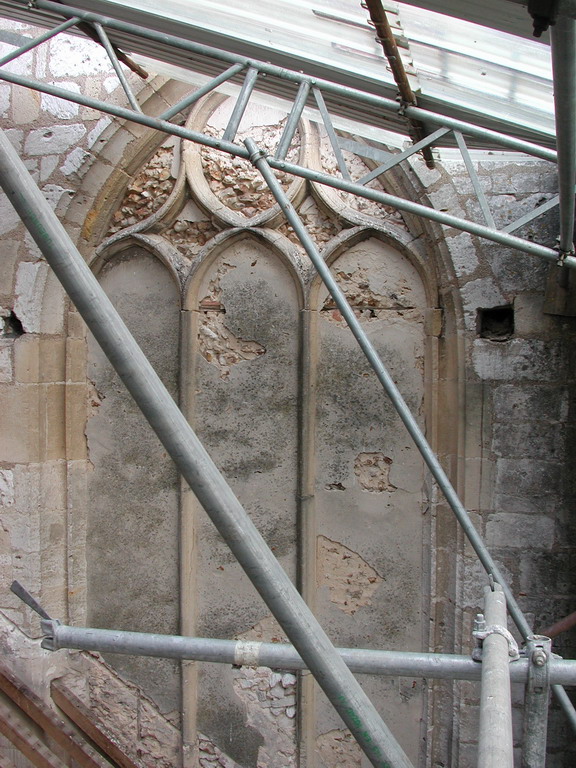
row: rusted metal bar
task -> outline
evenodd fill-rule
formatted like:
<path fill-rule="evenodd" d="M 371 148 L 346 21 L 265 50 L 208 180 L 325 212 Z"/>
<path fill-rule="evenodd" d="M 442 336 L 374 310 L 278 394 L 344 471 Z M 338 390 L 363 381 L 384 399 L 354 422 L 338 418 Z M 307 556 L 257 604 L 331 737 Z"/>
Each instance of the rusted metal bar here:
<path fill-rule="evenodd" d="M 552 639 L 576 626 L 576 611 L 575 611 L 552 625 L 542 630 L 540 634 Z"/>
<path fill-rule="evenodd" d="M 387 59 L 399 92 L 403 106 L 417 106 L 417 99 L 412 89 L 405 69 L 389 22 L 381 0 L 366 0 L 361 4 L 369 13 L 377 35 L 377 39 L 381 45 Z M 407 118 L 411 138 L 415 143 L 426 137 L 427 133 L 425 126 L 421 121 Z M 429 168 L 434 168 L 435 164 L 431 149 L 428 145 L 422 149 L 422 154 Z"/>
<path fill-rule="evenodd" d="M 69 690 L 61 680 L 57 679 L 51 682 L 50 690 L 53 701 L 94 743 L 99 749 L 121 768 L 140 768 L 137 764 L 95 724 L 93 715 L 85 704 Z"/>
<path fill-rule="evenodd" d="M 26 726 L 22 722 L 5 703 L 0 702 L 0 733 L 4 736 L 37 768 L 66 768 L 63 762 Z"/>
<path fill-rule="evenodd" d="M 13 702 L 55 742 L 65 750 L 81 768 L 110 768 L 109 763 L 90 746 L 82 741 L 69 725 L 59 718 L 54 711 L 8 669 L 4 665 L 0 665 L 0 691 L 10 698 Z"/>

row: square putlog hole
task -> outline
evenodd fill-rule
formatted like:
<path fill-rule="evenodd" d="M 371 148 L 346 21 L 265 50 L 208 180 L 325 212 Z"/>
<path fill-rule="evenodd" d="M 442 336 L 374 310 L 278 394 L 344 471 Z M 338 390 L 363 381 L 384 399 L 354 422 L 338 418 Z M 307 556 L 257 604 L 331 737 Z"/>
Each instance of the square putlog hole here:
<path fill-rule="evenodd" d="M 514 311 L 511 305 L 496 307 L 478 309 L 478 317 L 477 321 L 478 335 L 482 338 L 489 339 L 495 341 L 505 341 L 513 337 L 514 331 Z"/>

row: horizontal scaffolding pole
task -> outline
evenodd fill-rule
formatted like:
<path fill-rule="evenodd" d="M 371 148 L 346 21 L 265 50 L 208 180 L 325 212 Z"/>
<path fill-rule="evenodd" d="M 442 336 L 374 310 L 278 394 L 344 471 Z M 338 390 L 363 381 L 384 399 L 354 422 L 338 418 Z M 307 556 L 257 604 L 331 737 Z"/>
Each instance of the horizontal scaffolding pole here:
<path fill-rule="evenodd" d="M 70 649 L 205 662 L 230 664 L 236 666 L 266 667 L 294 671 L 307 669 L 306 665 L 294 647 L 287 644 L 177 636 L 90 628 L 79 628 L 63 625 L 55 620 L 44 620 L 41 625 L 46 636 L 41 646 L 48 650 Z M 482 664 L 465 655 L 406 652 L 365 649 L 336 648 L 336 651 L 352 672 L 359 674 L 477 681 L 481 679 Z M 576 660 L 554 659 L 550 660 L 550 679 L 553 684 L 576 685 Z M 510 677 L 512 682 L 525 683 L 528 679 L 529 660 L 524 657 L 510 664 Z"/>
<path fill-rule="evenodd" d="M 405 107 L 396 100 L 314 76 L 308 75 L 249 57 L 244 56 L 138 25 L 47 0 L 35 0 L 34 9 L 40 12 L 44 10 L 59 16 L 76 17 L 88 22 L 100 24 L 118 32 L 158 43 L 203 57 L 229 63 L 241 63 L 245 67 L 256 67 L 261 73 L 298 85 L 304 82 L 329 94 L 394 114 L 439 125 L 447 126 L 484 141 L 489 145 L 494 144 L 555 162 L 556 152 L 552 149 L 465 121 L 443 115 L 421 107 L 411 106 Z M 47 21 L 39 12 L 37 24 L 46 25 Z"/>
<path fill-rule="evenodd" d="M 336 651 L 330 640 L 266 543 L 162 382 L 33 180 L 4 132 L 0 131 L 0 185 L 102 349 L 195 495 L 271 612 L 306 663 L 316 680 L 375 768 L 412 768 L 411 763 L 360 685 Z"/>
<path fill-rule="evenodd" d="M 552 262 L 558 262 L 559 255 L 556 250 L 480 224 L 462 219 L 426 206 L 320 172 L 270 157 L 268 162 L 274 169 L 359 196 L 435 222 L 441 225 L 457 229 Z M 0 71 L 0 79 L 77 103 L 193 142 L 216 149 L 237 157 L 248 159 L 248 152 L 244 147 L 191 130 L 160 119 L 83 95 L 70 92 L 60 87 L 30 79 L 12 72 Z M 563 262 L 566 267 L 576 268 L 576 257 L 567 256 Z"/>

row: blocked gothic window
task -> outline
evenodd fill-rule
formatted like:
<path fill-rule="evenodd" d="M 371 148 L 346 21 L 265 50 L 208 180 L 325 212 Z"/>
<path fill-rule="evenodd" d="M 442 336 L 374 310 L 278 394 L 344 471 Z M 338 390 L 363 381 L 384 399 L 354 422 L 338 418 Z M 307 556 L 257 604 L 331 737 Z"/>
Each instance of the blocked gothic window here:
<path fill-rule="evenodd" d="M 298 585 L 336 645 L 419 650 L 428 641 L 430 504 L 421 460 L 352 335 L 255 170 L 248 163 L 190 145 L 181 150 L 171 139 L 135 175 L 99 253 L 99 278 L 281 564 Z M 91 625 L 225 638 L 284 641 L 286 637 L 189 490 L 180 486 L 172 465 L 95 345 L 89 342 L 88 377 L 93 386 L 87 433 L 92 472 L 88 484 L 88 618 Z M 177 666 L 164 660 L 114 660 L 115 668 L 141 687 L 175 723 L 181 700 L 183 745 L 214 765 L 297 768 L 301 754 L 309 765 L 331 765 L 344 754 L 349 766 L 360 765 L 360 752 L 310 676 L 185 663 L 181 692 Z M 387 365 L 420 423 L 425 426 L 433 346 L 428 341 L 433 289 L 407 245 L 413 237 L 397 212 L 285 178 L 282 182 L 367 333 Z M 362 681 L 414 762 L 422 749 L 419 727 L 425 705 L 421 682 L 370 678 Z M 332 164 L 328 145 L 317 127 L 302 123 L 294 151 L 320 167 Z M 188 123 L 219 135 L 230 105 L 217 96 L 198 106 Z M 263 108 L 249 117 L 258 142 L 272 144 L 282 131 L 283 117 Z"/>

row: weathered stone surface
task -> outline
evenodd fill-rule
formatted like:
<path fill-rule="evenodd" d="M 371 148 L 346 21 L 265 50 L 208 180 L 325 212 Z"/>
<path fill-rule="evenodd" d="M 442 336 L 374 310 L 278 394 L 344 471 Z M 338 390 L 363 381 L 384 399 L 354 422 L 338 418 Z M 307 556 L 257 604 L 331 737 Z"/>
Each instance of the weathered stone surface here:
<path fill-rule="evenodd" d="M 419 457 L 327 295 L 313 284 L 307 259 L 252 167 L 211 151 L 204 155 L 204 173 L 178 179 L 179 141 L 155 149 L 145 127 L 121 124 L 88 109 L 2 84 L 0 106 L 7 134 L 89 261 L 92 245 L 108 231 L 116 236 L 118 252 L 102 280 L 113 295 L 129 299 L 126 314 L 174 392 L 182 373 L 184 407 L 263 534 L 339 644 L 438 650 L 468 652 L 473 613 L 479 608 L 485 576 L 426 477 Z M 472 511 L 472 517 L 537 631 L 573 610 L 575 526 L 573 519 L 575 430 L 565 425 L 573 420 L 574 319 L 543 314 L 545 283 L 557 277 L 544 261 L 459 232 L 416 222 L 389 208 L 282 179 L 285 189 L 299 189 L 293 202 L 367 331 Z M 61 290 L 5 197 L 0 204 L 0 318 L 0 575 L 4 584 L 17 577 L 54 612 L 80 626 L 96 622 L 134 627 L 280 642 L 287 640 L 187 490 L 181 496 L 167 458 L 109 374 L 87 386 L 83 327 L 76 313 L 67 314 Z M 298 682 L 308 709 L 297 713 L 296 676 L 279 671 L 220 668 L 186 676 L 184 714 L 192 754 L 188 768 L 286 768 L 298 765 L 298 748 L 317 744 L 299 763 L 347 768 L 363 761 L 342 724 L 305 674 Z M 178 765 L 178 675 L 171 664 L 123 661 L 117 667 L 156 697 L 168 721 L 136 687 L 121 682 L 116 674 L 95 672 L 81 654 L 49 655 L 37 650 L 38 622 L 9 592 L 1 597 L 0 640 L 4 654 L 46 689 L 47 673 L 75 670 L 78 690 L 107 724 L 117 727 L 144 767 Z M 57 38 L 9 67 L 123 105 L 125 97 L 100 47 L 76 38 Z M 426 761 L 475 766 L 476 689 L 436 684 L 427 691 L 430 717 Z M 556 174 L 543 162 L 474 162 L 497 223 L 513 221 L 556 194 Z M 436 207 L 482 220 L 463 164 L 440 160 L 432 171 L 416 156 L 382 182 L 422 203 L 424 189 Z M 416 764 L 424 759 L 419 741 L 423 695 L 420 681 L 367 678 L 361 681 Z M 284 114 L 261 107 L 247 110 L 241 129 L 272 151 L 283 129 Z M 477 309 L 513 306 L 515 328 L 509 340 L 477 339 Z M 159 249 L 178 279 L 157 265 L 153 278 L 129 249 L 127 226 L 146 230 L 144 249 Z M 140 92 L 157 114 L 180 97 L 185 87 L 154 80 Z M 552 711 L 549 765 L 571 768 L 575 756 Z M 558 229 L 554 210 L 525 226 L 518 234 L 552 246 Z M 231 100 L 207 120 L 210 132 L 219 136 L 230 118 Z M 318 132 L 302 125 L 292 152 L 310 152 Z M 336 169 L 332 150 L 323 134 L 319 155 L 325 169 Z M 354 178 L 367 173 L 369 164 L 345 150 Z M 351 227 L 361 225 L 386 234 L 350 241 Z M 184 334 L 177 350 L 180 287 L 185 285 Z M 568 658 L 576 652 L 574 637 L 567 635 L 557 645 Z M 174 190 L 179 190 L 168 217 L 159 212 Z M 250 220 L 253 241 L 233 230 Z M 33 34 L 27 24 L 8 24 L 17 32 Z M 124 592 L 116 584 L 128 572 Z"/>
<path fill-rule="evenodd" d="M 473 362 L 475 372 L 482 379 L 499 381 L 524 380 L 551 381 L 556 378 L 561 352 L 561 348 L 558 342 L 545 342 L 540 340 L 514 339 L 503 343 L 480 339 L 474 341 Z"/>
<path fill-rule="evenodd" d="M 4 193 L 0 193 L 0 235 L 4 235 L 16 229 L 20 224 L 20 219 L 14 208 Z"/>
<path fill-rule="evenodd" d="M 78 115 L 80 108 L 78 104 L 45 93 L 41 95 L 41 106 L 43 110 L 52 115 L 57 119 L 66 120 L 72 119 Z M 77 94 L 81 92 L 80 85 L 73 81 L 60 81 L 51 83 L 70 92 Z"/>
<path fill-rule="evenodd" d="M 93 467 L 88 486 L 90 503 L 87 534 L 88 602 L 88 621 L 97 626 L 139 631 L 177 633 L 179 612 L 177 559 L 178 545 L 178 491 L 176 470 L 139 410 L 120 382 L 94 340 L 89 340 L 88 376 L 95 388 L 87 430 L 89 457 Z M 178 390 L 177 361 L 179 308 L 176 287 L 171 276 L 158 260 L 136 247 L 110 263 L 101 278 L 102 284 L 174 396 Z M 113 662 L 115 667 L 145 690 L 165 714 L 177 708 L 179 700 L 179 673 L 175 663 L 159 659 L 118 657 Z M 130 579 L 120 576 L 128 570 Z"/>
<path fill-rule="evenodd" d="M 69 125 L 54 126 L 38 129 L 31 132 L 26 140 L 25 149 L 26 153 L 32 156 L 39 155 L 46 155 L 62 153 L 74 145 L 84 136 L 86 129 L 84 125 L 80 124 L 73 124 Z"/>
<path fill-rule="evenodd" d="M 13 472 L 10 470 L 0 470 L 0 506 L 11 506 L 14 502 L 14 485 Z"/>
<path fill-rule="evenodd" d="M 553 519 L 540 515 L 525 515 L 510 513 L 497 513 L 490 516 L 487 523 L 486 534 L 486 539 L 488 546 L 497 547 L 506 547 L 514 549 L 549 549 L 554 543 L 555 524 Z"/>
<path fill-rule="evenodd" d="M 8 383 L 12 381 L 13 374 L 12 351 L 13 343 L 10 341 L 0 341 L 0 383 Z"/>
<path fill-rule="evenodd" d="M 52 76 L 58 78 L 80 77 L 86 75 L 93 75 L 110 72 L 110 63 L 104 48 L 93 42 L 87 43 L 83 40 L 69 35 L 59 35 L 51 44 L 49 67 Z"/>
<path fill-rule="evenodd" d="M 62 327 L 63 292 L 56 279 L 45 262 L 36 262 L 22 262 L 19 266 L 17 273 L 14 302 L 14 312 L 23 326 L 23 330 L 28 333 L 58 333 Z"/>

